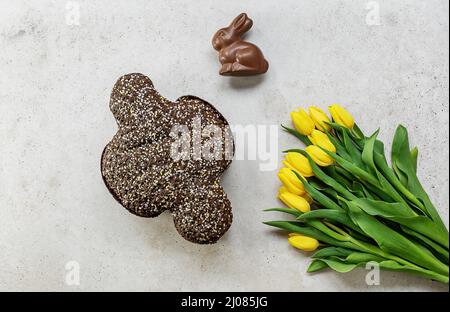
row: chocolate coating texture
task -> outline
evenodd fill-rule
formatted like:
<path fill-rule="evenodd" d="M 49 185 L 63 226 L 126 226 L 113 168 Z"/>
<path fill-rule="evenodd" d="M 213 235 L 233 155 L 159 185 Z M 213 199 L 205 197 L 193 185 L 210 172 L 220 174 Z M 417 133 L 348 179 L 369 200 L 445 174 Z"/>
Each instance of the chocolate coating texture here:
<path fill-rule="evenodd" d="M 242 35 L 252 28 L 253 22 L 245 13 L 242 13 L 234 19 L 229 26 L 219 29 L 214 35 L 212 41 L 212 45 L 219 53 L 219 60 L 222 65 L 219 74 L 226 76 L 246 76 L 262 74 L 267 72 L 269 65 L 262 52 L 257 46 L 249 42 L 242 40 Z"/>
<path fill-rule="evenodd" d="M 106 186 L 117 201 L 133 214 L 143 217 L 156 217 L 164 211 L 170 211 L 173 216 L 176 229 L 187 240 L 197 243 L 214 243 L 228 230 L 232 221 L 231 205 L 220 183 L 220 177 L 231 162 L 225 155 L 225 148 L 220 159 L 200 159 L 174 160 L 171 154 L 171 146 L 175 139 L 169 135 L 174 124 L 186 125 L 192 131 L 192 119 L 200 117 L 203 125 L 214 124 L 225 130 L 230 126 L 225 118 L 210 104 L 196 96 L 184 96 L 173 102 L 161 96 L 154 88 L 152 81 L 143 74 L 128 74 L 118 79 L 111 94 L 110 108 L 117 122 L 119 128 L 116 134 L 104 149 L 101 160 L 101 173 Z M 233 137 L 223 135 L 223 141 L 233 145 Z"/>

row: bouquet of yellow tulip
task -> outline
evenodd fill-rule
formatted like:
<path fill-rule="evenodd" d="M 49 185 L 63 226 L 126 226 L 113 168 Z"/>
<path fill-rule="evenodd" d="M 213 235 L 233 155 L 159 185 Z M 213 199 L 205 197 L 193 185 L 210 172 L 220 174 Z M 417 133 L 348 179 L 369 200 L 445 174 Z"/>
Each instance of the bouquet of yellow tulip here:
<path fill-rule="evenodd" d="M 288 132 L 300 139 L 306 146 L 305 150 L 299 149 L 287 150 L 283 168 L 279 171 L 278 176 L 282 183 L 278 197 L 288 208 L 271 208 L 266 211 L 277 211 L 293 215 L 296 220 L 286 221 L 270 221 L 264 223 L 289 231 L 288 242 L 295 247 L 308 252 L 320 248 L 313 256 L 307 272 L 315 272 L 327 268 L 340 272 L 347 272 L 374 261 L 383 269 L 410 273 L 445 283 L 449 282 L 449 240 L 448 231 L 416 175 L 418 148 L 410 149 L 407 130 L 401 125 L 397 128 L 392 146 L 390 167 L 386 159 L 383 143 L 377 139 L 378 130 L 367 138 L 356 124 L 351 114 L 339 105 L 331 105 L 329 109 L 332 120 L 318 107 L 309 107 L 309 113 L 302 109 L 292 112 L 291 116 L 295 129 L 282 127 Z"/>

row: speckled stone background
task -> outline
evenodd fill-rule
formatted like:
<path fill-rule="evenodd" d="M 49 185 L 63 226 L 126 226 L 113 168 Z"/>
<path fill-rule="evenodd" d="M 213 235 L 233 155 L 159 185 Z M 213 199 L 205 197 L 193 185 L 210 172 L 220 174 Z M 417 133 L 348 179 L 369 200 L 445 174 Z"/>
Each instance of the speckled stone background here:
<path fill-rule="evenodd" d="M 265 220 L 277 219 L 280 215 L 261 212 L 263 208 L 280 205 L 274 197 L 279 184 L 275 171 L 260 171 L 258 161 L 235 160 L 222 181 L 233 204 L 234 222 L 230 230 L 216 245 L 200 246 L 187 242 L 177 234 L 169 213 L 152 220 L 136 217 L 117 204 L 104 186 L 99 171 L 100 153 L 117 129 L 108 107 L 109 96 L 115 80 L 124 73 L 141 72 L 150 76 L 161 93 L 171 100 L 185 94 L 197 95 L 214 104 L 233 125 L 289 123 L 288 112 L 299 105 L 318 105 L 325 108 L 329 103 L 340 102 L 351 110 L 364 130 L 370 132 L 381 126 L 381 137 L 389 144 L 396 124 L 401 123 L 410 128 L 412 143 L 419 146 L 419 176 L 448 225 L 449 161 L 449 5 L 447 0 L 349 1 L 326 0 L 242 1 L 143 1 L 14 1 L 0 0 L 0 290 L 78 291 L 82 290 L 207 291 L 229 290 L 318 291 L 447 291 L 447 286 L 398 273 L 382 272 L 380 286 L 366 286 L 364 268 L 345 275 L 329 272 L 312 275 L 305 273 L 309 259 L 288 245 L 284 236 L 260 223 Z M 234 79 L 219 77 L 217 55 L 210 44 L 212 34 L 241 11 L 246 11 L 254 20 L 254 28 L 248 37 L 263 50 L 271 66 L 267 75 L 258 78 Z M 66 285 L 66 263 L 73 260 L 80 265 L 80 285 Z M 278 143 L 280 150 L 298 143 L 280 130 Z M 378 5 L 381 25 L 373 25 L 371 17 Z M 79 21 L 77 25 L 75 9 L 79 8 Z"/>

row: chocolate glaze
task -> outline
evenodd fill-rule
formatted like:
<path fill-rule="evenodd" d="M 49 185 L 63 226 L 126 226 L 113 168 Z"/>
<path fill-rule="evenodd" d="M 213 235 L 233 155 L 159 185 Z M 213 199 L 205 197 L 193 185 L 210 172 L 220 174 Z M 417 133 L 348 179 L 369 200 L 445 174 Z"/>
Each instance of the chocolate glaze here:
<path fill-rule="evenodd" d="M 249 42 L 241 40 L 241 36 L 252 28 L 253 22 L 245 13 L 242 13 L 236 17 L 229 26 L 218 30 L 213 37 L 212 42 L 213 47 L 219 52 L 219 60 L 222 65 L 219 74 L 226 76 L 246 76 L 262 74 L 267 72 L 269 65 L 262 52 L 257 46 Z"/>
<path fill-rule="evenodd" d="M 226 155 L 225 145 L 234 147 L 233 138 L 227 135 L 229 124 L 219 111 L 209 103 L 195 96 L 183 96 L 174 102 L 170 101 L 159 94 L 154 87 L 150 78 L 142 74 L 134 73 L 123 76 L 116 82 L 111 95 L 110 108 L 118 124 L 118 132 L 106 146 L 101 157 L 101 172 L 104 183 L 115 199 L 130 212 L 140 217 L 156 217 L 164 211 L 168 211 L 172 214 L 176 229 L 187 240 L 201 244 L 214 243 L 225 234 L 232 222 L 232 208 L 225 192 L 220 184 L 220 178 L 231 162 L 232 155 Z M 173 126 L 177 124 L 186 126 L 192 132 L 194 118 L 200 118 L 203 125 L 215 125 L 223 132 L 221 155 L 215 159 L 189 157 L 177 160 L 172 157 L 171 149 L 174 139 L 171 135 Z M 201 136 L 201 146 L 205 147 L 210 138 Z M 184 143 L 191 144 L 191 135 L 187 135 Z M 189 146 L 186 156 L 190 156 L 191 150 Z"/>

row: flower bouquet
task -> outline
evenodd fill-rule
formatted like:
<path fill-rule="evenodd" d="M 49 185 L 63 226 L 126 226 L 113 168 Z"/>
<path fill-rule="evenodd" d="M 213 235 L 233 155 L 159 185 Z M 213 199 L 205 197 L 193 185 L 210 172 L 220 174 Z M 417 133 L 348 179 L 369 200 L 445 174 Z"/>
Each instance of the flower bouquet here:
<path fill-rule="evenodd" d="M 293 215 L 295 219 L 288 221 L 270 221 L 265 224 L 289 231 L 288 240 L 291 245 L 305 251 L 315 251 L 307 272 L 315 272 L 328 268 L 341 272 L 348 272 L 357 267 L 376 262 L 381 269 L 406 272 L 444 283 L 449 282 L 449 240 L 448 231 L 416 175 L 418 148 L 410 148 L 406 127 L 399 125 L 396 131 L 391 148 L 391 165 L 386 161 L 384 143 L 377 138 L 378 131 L 367 137 L 355 123 L 352 115 L 339 105 L 331 105 L 329 109 L 332 120 L 318 107 L 310 107 L 308 112 L 302 109 L 292 112 L 291 117 L 295 128 L 282 127 L 288 132 L 294 135 L 306 145 L 306 149 L 292 149 L 285 151 L 284 167 L 277 174 L 283 185 L 277 197 L 288 207 L 267 209 L 267 211 L 277 211 Z"/>

